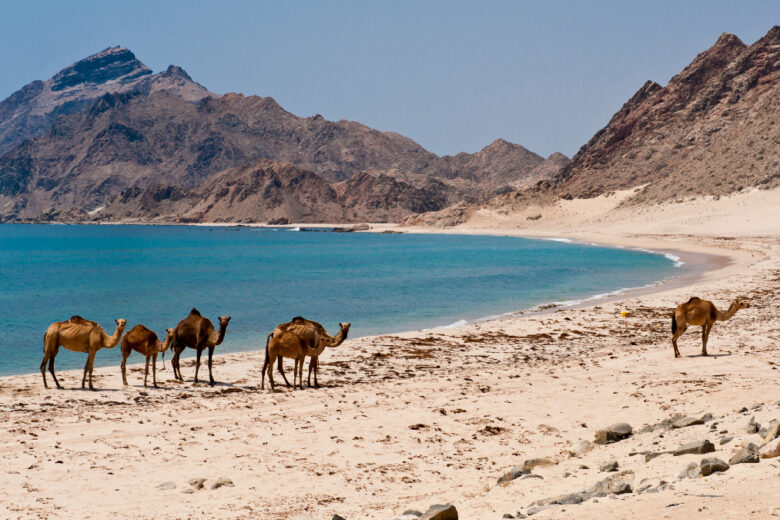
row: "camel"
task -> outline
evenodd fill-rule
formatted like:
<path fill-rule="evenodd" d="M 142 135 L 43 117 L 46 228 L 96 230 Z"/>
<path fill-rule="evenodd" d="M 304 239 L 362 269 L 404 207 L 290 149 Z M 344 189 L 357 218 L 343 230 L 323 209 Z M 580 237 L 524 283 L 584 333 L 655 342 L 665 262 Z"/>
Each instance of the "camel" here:
<path fill-rule="evenodd" d="M 82 380 L 82 388 L 84 388 L 89 373 L 89 389 L 94 390 L 92 379 L 94 360 L 97 351 L 103 348 L 114 348 L 119 342 L 127 322 L 124 318 L 115 320 L 117 327 L 110 337 L 99 324 L 74 315 L 69 321 L 52 323 L 48 328 L 44 336 L 44 357 L 40 367 L 45 388 L 48 388 L 45 370 L 47 362 L 49 370 L 58 388 L 62 388 L 57 379 L 54 369 L 54 362 L 60 346 L 72 351 L 87 353 L 88 355 Z"/>
<path fill-rule="evenodd" d="M 702 326 L 702 355 L 707 357 L 707 343 L 710 331 L 716 321 L 725 321 L 731 318 L 738 310 L 749 308 L 749 303 L 736 299 L 725 312 L 719 311 L 711 301 L 703 300 L 697 297 L 691 297 L 688 301 L 677 306 L 672 315 L 672 340 L 675 358 L 681 357 L 677 345 L 677 340 L 686 330 L 689 325 Z"/>
<path fill-rule="evenodd" d="M 315 329 L 322 337 L 329 338 L 331 341 L 327 346 L 331 348 L 337 348 L 343 341 L 337 343 L 333 342 L 334 338 L 327 334 L 326 330 L 320 323 L 308 320 L 298 315 L 289 323 L 279 325 L 277 328 L 285 328 L 292 324 L 297 325 L 306 325 Z M 309 365 L 307 381 L 307 385 L 311 388 L 311 377 L 313 371 L 314 373 L 315 388 L 319 388 L 317 376 L 318 374 L 318 356 L 312 356 Z M 284 373 L 282 363 L 283 357 L 278 357 L 278 369 L 288 387 L 290 386 Z M 347 338 L 345 333 L 344 339 Z"/>
<path fill-rule="evenodd" d="M 177 325 L 174 341 L 174 355 L 171 363 L 174 370 L 174 375 L 177 380 L 183 381 L 180 370 L 179 357 L 186 347 L 196 349 L 196 366 L 194 382 L 198 384 L 198 374 L 201 355 L 204 349 L 208 349 L 208 362 L 210 385 L 214 387 L 215 381 L 212 375 L 212 359 L 215 346 L 223 342 L 228 324 L 231 318 L 230 316 L 219 316 L 220 331 L 215 330 L 210 320 L 202 316 L 198 310 L 193 308 L 187 317 Z"/>
<path fill-rule="evenodd" d="M 319 356 L 326 347 L 334 347 L 340 345 L 347 337 L 350 325 L 349 323 L 340 323 L 340 332 L 334 337 L 320 333 L 317 327 L 306 324 L 306 320 L 300 319 L 303 323 L 290 322 L 277 327 L 267 338 L 265 362 L 262 371 L 261 388 L 264 388 L 264 379 L 267 372 L 271 386 L 271 391 L 276 391 L 273 379 L 273 365 L 277 357 L 287 357 L 295 360 L 293 388 L 298 384 L 299 388 L 303 389 L 302 378 L 303 364 L 306 356 L 310 356 L 313 360 Z"/>
<path fill-rule="evenodd" d="M 150 357 L 152 360 L 153 384 L 155 388 L 158 386 L 156 382 L 156 359 L 158 353 L 164 353 L 174 341 L 176 330 L 172 328 L 166 329 L 166 336 L 164 342 L 160 342 L 156 334 L 152 331 L 140 323 L 134 327 L 124 335 L 121 342 L 122 360 L 121 367 L 123 383 L 126 387 L 128 385 L 126 377 L 126 361 L 133 349 L 146 357 L 146 364 L 144 382 L 144 387 L 147 387 L 147 383 Z"/>

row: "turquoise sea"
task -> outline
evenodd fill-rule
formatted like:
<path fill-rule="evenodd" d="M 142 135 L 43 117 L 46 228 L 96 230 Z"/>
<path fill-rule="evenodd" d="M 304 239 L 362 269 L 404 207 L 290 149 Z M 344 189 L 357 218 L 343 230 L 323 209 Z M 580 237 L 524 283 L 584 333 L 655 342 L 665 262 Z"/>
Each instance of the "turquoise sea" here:
<path fill-rule="evenodd" d="M 174 326 L 195 306 L 216 324 L 218 315 L 232 315 L 225 341 L 216 353 L 263 349 L 265 336 L 277 324 L 299 315 L 316 320 L 335 333 L 341 320 L 352 322 L 351 336 L 396 332 L 470 321 L 552 302 L 579 300 L 625 288 L 648 285 L 679 273 L 679 264 L 661 254 L 550 241 L 493 236 L 310 232 L 240 227 L 29 225 L 4 224 L 0 226 L 0 375 L 37 372 L 42 358 L 44 333 L 50 322 L 64 320 L 75 314 L 97 321 L 111 334 L 117 317 L 128 319 L 128 329 L 140 322 L 164 336 L 164 328 Z M 56 362 L 57 370 L 83 368 L 87 356 L 61 349 Z M 120 347 L 98 352 L 97 366 L 119 365 Z M 129 361 L 141 362 L 137 353 Z"/>

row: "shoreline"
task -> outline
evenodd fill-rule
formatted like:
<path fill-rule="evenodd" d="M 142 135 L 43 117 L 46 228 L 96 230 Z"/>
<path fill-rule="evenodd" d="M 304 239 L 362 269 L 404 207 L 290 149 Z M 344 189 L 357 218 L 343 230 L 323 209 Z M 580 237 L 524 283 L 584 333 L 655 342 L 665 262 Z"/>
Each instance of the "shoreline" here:
<path fill-rule="evenodd" d="M 431 332 L 488 323 L 494 321 L 544 315 L 567 309 L 581 309 L 677 289 L 695 283 L 703 276 L 712 276 L 713 272 L 723 269 L 736 262 L 735 258 L 711 252 L 694 252 L 687 248 L 654 248 L 658 244 L 642 241 L 643 246 L 636 246 L 622 239 L 594 241 L 570 234 L 541 233 L 533 234 L 500 229 L 456 230 L 433 228 L 404 228 L 398 231 L 399 224 L 376 224 L 369 224 L 370 229 L 356 232 L 381 234 L 389 230 L 409 234 L 457 234 L 481 236 L 502 236 L 535 240 L 549 240 L 582 245 L 629 250 L 664 256 L 670 260 L 683 262 L 675 268 L 688 270 L 640 287 L 624 287 L 605 293 L 599 293 L 571 301 L 546 301 L 529 307 L 511 310 L 498 314 L 469 319 L 462 318 L 452 323 L 427 327 L 406 329 L 378 334 L 352 337 L 356 339 Z M 268 226 L 264 224 L 237 225 L 226 223 L 183 223 L 174 225 L 204 227 L 235 227 L 280 228 L 312 227 L 331 228 L 332 224 L 293 224 L 278 226 Z M 245 354 L 265 351 L 261 340 L 256 347 L 242 348 L 222 353 L 218 347 L 215 351 L 215 359 L 220 356 Z M 5 378 L 34 375 L 40 372 L 34 370 L 0 375 L 0 383 Z M 183 359 L 195 358 L 195 352 L 187 348 L 182 355 Z M 151 225 L 144 223 L 111 223 L 93 225 Z M 62 373 L 82 371 L 78 368 L 57 371 Z M 95 368 L 109 368 L 114 365 L 101 365 Z"/>

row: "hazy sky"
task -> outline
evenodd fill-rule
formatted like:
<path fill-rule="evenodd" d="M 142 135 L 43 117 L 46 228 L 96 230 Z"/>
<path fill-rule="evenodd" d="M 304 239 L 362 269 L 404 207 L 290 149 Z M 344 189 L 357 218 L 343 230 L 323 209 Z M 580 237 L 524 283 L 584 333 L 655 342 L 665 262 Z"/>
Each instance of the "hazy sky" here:
<path fill-rule="evenodd" d="M 0 1 L 0 100 L 34 79 L 46 79 L 76 60 L 116 44 L 130 48 L 142 62 L 157 72 L 172 64 L 180 65 L 197 81 L 216 93 L 236 92 L 274 97 L 285 109 L 303 117 L 319 113 L 331 120 L 348 119 L 409 136 L 434 153 L 474 152 L 501 136 L 545 156 L 557 150 L 572 156 L 648 78 L 664 84 L 724 32 L 734 33 L 749 45 L 780 21 L 780 1 L 541 1 L 342 1 L 143 1 Z"/>

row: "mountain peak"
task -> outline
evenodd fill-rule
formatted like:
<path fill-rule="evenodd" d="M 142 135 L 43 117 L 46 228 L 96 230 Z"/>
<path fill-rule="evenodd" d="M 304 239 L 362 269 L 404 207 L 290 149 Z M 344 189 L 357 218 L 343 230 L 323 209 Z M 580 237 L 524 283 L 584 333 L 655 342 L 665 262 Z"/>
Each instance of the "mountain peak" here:
<path fill-rule="evenodd" d="M 729 33 L 724 32 L 720 36 L 716 42 L 713 46 L 713 48 L 722 48 L 724 47 L 731 48 L 733 47 L 742 48 L 746 46 L 736 35 Z"/>
<path fill-rule="evenodd" d="M 169 65 L 165 72 L 161 73 L 162 76 L 179 77 L 191 82 L 193 81 L 187 72 L 182 68 L 178 66 L 174 65 Z"/>
<path fill-rule="evenodd" d="M 151 75 L 152 71 L 136 58 L 134 54 L 127 48 L 118 46 L 106 48 L 102 51 L 87 57 L 65 68 L 53 76 L 51 87 L 52 91 L 58 91 L 78 85 L 85 84 L 102 84 L 113 81 L 121 83 L 128 83 L 144 76 Z"/>

